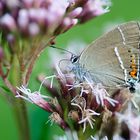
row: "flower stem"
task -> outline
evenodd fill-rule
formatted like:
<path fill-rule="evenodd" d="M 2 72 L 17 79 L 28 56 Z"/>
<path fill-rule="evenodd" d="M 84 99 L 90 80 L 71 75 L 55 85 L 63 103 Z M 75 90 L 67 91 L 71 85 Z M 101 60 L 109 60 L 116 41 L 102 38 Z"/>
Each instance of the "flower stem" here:
<path fill-rule="evenodd" d="M 55 39 L 55 37 L 51 37 L 47 42 L 47 43 L 44 44 L 40 43 L 40 45 L 35 48 L 32 48 L 36 50 L 31 50 L 31 54 L 30 52 L 31 55 L 33 51 L 34 52 L 28 63 L 24 74 L 25 74 L 25 77 L 23 81 L 22 80 L 23 84 L 22 82 L 23 85 L 28 83 L 28 82 L 30 78 L 30 76 L 32 72 L 34 65 L 39 56 L 40 56 L 41 52 L 43 52 L 45 48 L 49 46 L 51 42 L 51 41 Z"/>
<path fill-rule="evenodd" d="M 13 107 L 16 119 L 17 119 L 17 123 L 19 131 L 20 136 L 20 140 L 30 140 L 29 130 L 28 119 L 26 105 L 24 100 L 18 98 L 18 99 L 14 97 L 13 102 Z M 14 87 L 17 86 L 23 82 L 19 80 L 21 80 L 20 77 L 21 71 L 20 73 L 18 61 L 16 56 L 14 56 L 14 58 L 12 62 L 11 72 L 9 76 L 10 80 L 11 82 L 12 80 L 12 84 L 10 84 Z"/>
<path fill-rule="evenodd" d="M 23 118 L 19 115 L 23 114 L 19 112 L 22 110 L 18 108 L 21 108 L 21 106 L 16 106 L 20 104 L 21 105 L 24 103 L 18 103 L 23 101 L 22 100 L 18 100 L 13 96 L 8 97 L 10 96 L 6 93 L 8 92 L 4 90 L 5 89 L 0 88 L 0 93 L 4 96 L 8 103 L 10 102 L 11 108 L 13 112 L 14 116 L 16 120 L 16 124 L 18 129 L 18 134 L 19 138 L 17 139 L 22 140 L 29 140 L 30 136 L 29 138 L 29 132 L 27 128 L 27 126 L 25 122 L 25 118 L 26 119 L 24 116 L 24 120 L 22 120 Z M 27 115 L 27 114 L 25 111 L 26 115 Z"/>
<path fill-rule="evenodd" d="M 15 114 L 18 121 L 18 125 L 20 137 L 20 140 L 30 140 L 29 128 L 28 121 L 27 111 L 25 101 L 21 99 L 19 99 L 17 100 L 16 98 L 15 103 L 15 104 L 18 106 L 14 107 L 15 111 Z"/>

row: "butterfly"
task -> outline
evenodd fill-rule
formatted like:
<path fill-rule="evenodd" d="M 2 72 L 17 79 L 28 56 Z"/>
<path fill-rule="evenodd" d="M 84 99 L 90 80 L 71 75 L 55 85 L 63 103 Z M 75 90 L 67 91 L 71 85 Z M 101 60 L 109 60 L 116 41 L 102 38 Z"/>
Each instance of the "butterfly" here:
<path fill-rule="evenodd" d="M 87 47 L 82 51 L 80 55 L 72 55 L 71 60 L 71 61 L 73 65 L 73 69 L 72 69 L 78 79 L 81 81 L 85 79 L 94 81 L 96 83 L 101 83 L 106 87 L 126 86 L 129 87 L 130 91 L 134 91 L 135 89 L 136 84 L 139 83 L 140 79 L 140 27 L 139 23 L 135 21 L 131 21 L 120 25 L 115 28 L 102 36 L 98 39 L 94 41 Z"/>

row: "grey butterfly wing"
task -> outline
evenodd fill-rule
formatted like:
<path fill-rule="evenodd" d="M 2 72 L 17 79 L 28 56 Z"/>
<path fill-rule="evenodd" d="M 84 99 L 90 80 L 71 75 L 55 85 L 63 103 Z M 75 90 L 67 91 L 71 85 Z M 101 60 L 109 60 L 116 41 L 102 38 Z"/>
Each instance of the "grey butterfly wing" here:
<path fill-rule="evenodd" d="M 86 69 L 90 72 L 92 76 L 94 81 L 98 83 L 99 82 L 105 84 L 103 85 L 111 86 L 115 86 L 119 84 L 125 84 L 126 74 L 125 70 L 120 66 L 124 65 L 123 66 L 127 71 L 128 76 L 129 76 L 130 66 L 130 57 L 133 53 L 135 51 L 137 52 L 138 45 L 140 38 L 139 40 L 140 35 L 139 26 L 137 22 L 129 22 L 119 26 L 113 30 L 102 36 L 102 37 L 98 39 L 86 48 L 82 53 L 80 57 L 79 63 Z M 133 51 L 129 52 L 130 48 Z M 118 56 L 117 57 L 117 53 L 118 51 Z M 120 63 L 122 62 L 123 64 Z"/>

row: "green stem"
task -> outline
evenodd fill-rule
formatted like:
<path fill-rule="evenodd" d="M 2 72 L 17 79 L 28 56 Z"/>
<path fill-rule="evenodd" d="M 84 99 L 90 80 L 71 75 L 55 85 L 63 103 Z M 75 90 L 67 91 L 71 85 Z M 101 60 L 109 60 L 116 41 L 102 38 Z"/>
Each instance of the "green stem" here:
<path fill-rule="evenodd" d="M 33 48 L 33 51 L 31 48 L 30 56 L 32 53 L 32 56 L 28 62 L 27 68 L 25 69 L 24 76 L 25 77 L 23 81 L 23 84 L 27 84 L 30 78 L 30 76 L 32 72 L 34 65 L 36 61 L 40 55 L 44 50 L 44 49 L 50 45 L 51 43 L 50 42 L 55 39 L 55 35 L 54 37 L 50 37 L 50 39 L 48 39 L 48 41 L 44 44 L 45 43 L 40 43 L 37 47 Z"/>
<path fill-rule="evenodd" d="M 15 110 L 18 121 L 18 123 L 20 138 L 22 140 L 30 140 L 30 136 L 29 131 L 30 133 L 29 129 L 28 118 L 26 105 L 24 100 L 22 99 L 17 99 L 15 103 L 15 104 L 19 106 L 15 107 Z"/>
<path fill-rule="evenodd" d="M 14 111 L 17 121 L 18 128 L 20 136 L 20 140 L 30 140 L 29 131 L 28 119 L 26 105 L 24 100 L 22 99 L 18 99 L 20 98 L 16 99 L 16 97 L 13 102 L 13 107 Z M 12 82 L 11 86 L 12 85 L 15 87 L 21 84 L 20 77 L 21 77 L 20 74 L 22 73 L 20 73 L 18 61 L 16 56 L 14 56 L 14 58 L 12 62 L 12 67 L 10 73 L 11 71 L 10 76 L 10 81 L 12 81 Z"/>
<path fill-rule="evenodd" d="M 4 95 L 2 96 L 6 97 L 4 98 L 7 99 L 7 103 L 9 101 L 14 113 L 16 120 L 17 125 L 19 133 L 19 140 L 29 140 L 29 132 L 24 133 L 26 132 L 24 131 L 28 129 L 27 128 L 26 123 L 25 125 L 23 120 L 20 119 L 22 119 L 19 115 L 23 114 L 18 111 L 22 110 L 18 108 L 23 108 L 20 106 L 16 106 L 19 105 L 20 104 L 20 105 L 24 103 L 17 103 L 17 102 L 21 102 L 24 100 L 18 100 L 13 96 L 10 95 L 10 100 L 9 100 L 9 96 L 6 92 L 8 91 L 4 91 L 1 87 L 0 89 L 0 93 Z M 24 119 L 26 119 L 25 117 Z M 22 126 L 21 124 L 22 122 Z M 23 126 L 25 127 L 22 127 Z"/>

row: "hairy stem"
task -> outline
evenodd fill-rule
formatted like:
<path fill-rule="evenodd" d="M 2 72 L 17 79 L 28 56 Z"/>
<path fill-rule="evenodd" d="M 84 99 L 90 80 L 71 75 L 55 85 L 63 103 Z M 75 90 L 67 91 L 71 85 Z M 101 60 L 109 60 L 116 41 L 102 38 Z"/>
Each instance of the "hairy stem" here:
<path fill-rule="evenodd" d="M 15 110 L 17 118 L 19 122 L 18 124 L 19 128 L 19 132 L 21 137 L 20 136 L 21 140 L 30 140 L 30 134 L 28 120 L 27 110 L 26 105 L 24 100 L 20 99 L 19 99 L 17 100 L 16 101 L 16 105 L 18 105 L 18 107 L 14 108 L 17 110 Z"/>
<path fill-rule="evenodd" d="M 24 100 L 18 98 L 14 98 L 13 105 L 13 107 L 16 119 L 17 119 L 17 123 L 20 136 L 20 140 L 30 140 L 29 131 L 28 118 L 27 114 L 27 110 L 26 105 Z M 18 62 L 17 58 L 18 59 L 16 55 L 15 55 L 13 60 L 12 63 L 11 72 L 9 76 L 10 80 L 11 82 L 12 80 L 12 84 L 10 84 L 14 87 L 19 85 L 22 84 L 22 79 L 20 79 L 21 75 L 20 77 L 21 74 Z"/>
<path fill-rule="evenodd" d="M 28 64 L 27 68 L 25 72 L 25 79 L 23 80 L 23 84 L 27 84 L 28 82 L 33 69 L 33 67 L 36 61 L 40 55 L 44 50 L 45 48 L 49 46 L 51 41 L 54 40 L 55 37 L 53 37 L 49 39 L 47 43 L 42 45 L 42 42 L 41 45 L 38 46 L 34 52 L 34 53 L 31 58 Z"/>

